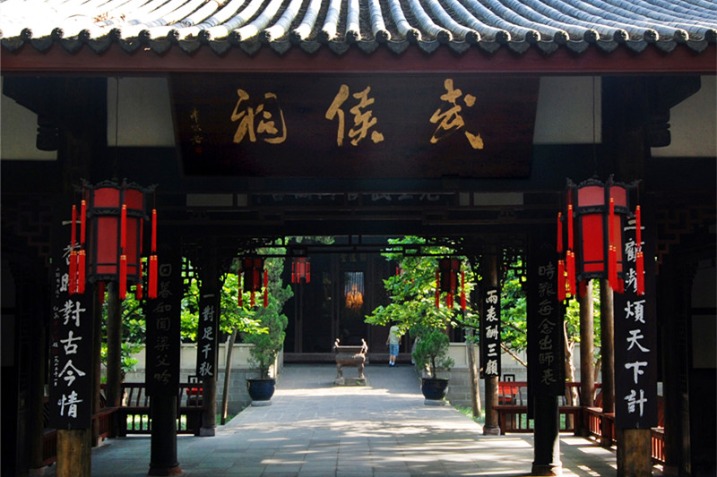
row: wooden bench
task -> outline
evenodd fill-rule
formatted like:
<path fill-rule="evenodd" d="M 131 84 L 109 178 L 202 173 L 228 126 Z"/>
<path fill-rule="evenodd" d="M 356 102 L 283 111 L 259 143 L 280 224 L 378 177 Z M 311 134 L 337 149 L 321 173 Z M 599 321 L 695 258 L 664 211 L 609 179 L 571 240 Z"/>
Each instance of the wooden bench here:
<path fill-rule="evenodd" d="M 340 385 L 344 385 L 348 383 L 343 375 L 343 368 L 348 366 L 357 368 L 358 377 L 350 381 L 351 384 L 365 385 L 366 383 L 364 372 L 368 347 L 364 339 L 361 339 L 362 345 L 341 345 L 339 339 L 336 339 L 334 346 L 335 359 L 337 370 L 337 375 L 335 380 L 335 384 Z"/>

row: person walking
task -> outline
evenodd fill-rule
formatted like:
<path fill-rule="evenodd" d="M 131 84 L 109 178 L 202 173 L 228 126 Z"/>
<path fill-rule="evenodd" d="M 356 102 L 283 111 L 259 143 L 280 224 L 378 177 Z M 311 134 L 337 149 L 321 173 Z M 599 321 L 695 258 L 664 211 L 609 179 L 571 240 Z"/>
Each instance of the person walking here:
<path fill-rule="evenodd" d="M 400 336 L 400 332 L 398 326 L 394 324 L 390 328 L 388 337 L 386 343 L 389 348 L 389 366 L 392 367 L 396 366 L 396 360 L 399 350 Z"/>

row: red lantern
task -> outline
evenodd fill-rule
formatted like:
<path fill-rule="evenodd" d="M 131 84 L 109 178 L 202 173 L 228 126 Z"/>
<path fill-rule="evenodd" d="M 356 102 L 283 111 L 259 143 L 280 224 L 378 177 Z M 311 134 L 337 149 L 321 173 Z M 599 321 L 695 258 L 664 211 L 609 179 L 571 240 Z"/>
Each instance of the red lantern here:
<path fill-rule="evenodd" d="M 558 287 L 565 287 L 557 292 L 559 297 L 576 295 L 576 281 L 581 283 L 594 278 L 607 279 L 614 291 L 622 292 L 624 288 L 623 266 L 624 246 L 623 231 L 626 218 L 629 212 L 628 205 L 628 191 L 625 185 L 614 183 L 610 178 L 606 184 L 596 179 L 589 179 L 576 186 L 569 182 L 566 213 L 568 241 L 564 262 L 560 258 L 559 265 Z M 559 214 L 558 237 L 558 253 L 562 253 L 562 225 Z M 577 243 L 573 249 L 573 235 L 577 236 Z M 564 276 L 560 276 L 561 267 L 565 269 Z"/>
<path fill-rule="evenodd" d="M 264 300 L 265 308 L 268 304 L 268 275 L 264 270 L 264 259 L 259 257 L 244 257 L 241 263 L 241 272 L 243 276 L 243 292 L 250 292 L 250 306 L 255 306 L 255 292 L 261 292 L 263 281 L 265 285 Z M 239 300 L 239 304 L 242 304 L 241 292 L 242 287 L 240 285 Z"/>
<path fill-rule="evenodd" d="M 144 223 L 146 219 L 145 195 L 148 191 L 135 184 L 118 183 L 107 181 L 93 186 L 84 183 L 80 215 L 80 237 L 79 250 L 76 260 L 77 276 L 70 276 L 70 282 L 76 284 L 75 290 L 79 293 L 84 292 L 85 277 L 94 283 L 116 282 L 118 286 L 120 300 L 125 298 L 128 285 L 134 284 L 138 286 L 138 298 L 143 294 L 141 260 Z M 156 282 L 156 254 L 154 267 L 150 261 L 148 294 L 149 298 L 156 298 L 157 293 Z M 156 212 L 153 216 L 152 242 L 153 253 L 156 253 Z M 87 225 L 89 225 L 89 247 L 84 251 Z M 75 239 L 73 218 L 73 244 Z"/>
<path fill-rule="evenodd" d="M 310 265 L 310 261 L 305 257 L 297 257 L 292 260 L 291 283 L 296 284 L 301 283 L 302 279 L 304 283 L 310 283 L 311 278 Z"/>
<path fill-rule="evenodd" d="M 441 292 L 447 293 L 446 304 L 449 308 L 453 308 L 453 302 L 454 296 L 457 290 L 458 280 L 458 273 L 460 270 L 460 260 L 451 258 L 444 258 L 439 261 L 439 270 L 437 278 L 436 307 L 439 307 L 439 296 Z"/>

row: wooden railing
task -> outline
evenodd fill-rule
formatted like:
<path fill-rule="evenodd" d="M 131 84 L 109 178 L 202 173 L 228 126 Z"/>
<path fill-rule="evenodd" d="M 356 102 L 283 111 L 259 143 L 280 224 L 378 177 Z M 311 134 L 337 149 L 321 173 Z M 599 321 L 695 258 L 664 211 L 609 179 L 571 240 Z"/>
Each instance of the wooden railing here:
<path fill-rule="evenodd" d="M 117 409 L 117 436 L 124 436 L 128 434 L 150 434 L 152 426 L 150 414 L 150 398 L 146 393 L 145 383 L 123 383 L 122 387 L 123 393 L 123 405 Z M 203 389 L 201 384 L 193 383 L 180 383 L 178 391 L 177 434 L 192 434 L 196 436 L 200 435 L 203 410 Z"/>
<path fill-rule="evenodd" d="M 559 407 L 560 419 L 560 431 L 587 435 L 609 445 L 617 445 L 617 435 L 615 431 L 615 418 L 614 413 L 604 413 L 601 407 L 596 407 L 580 406 L 580 383 L 569 381 L 566 385 L 566 397 L 568 393 L 577 398 L 572 405 L 568 405 L 569 400 L 564 397 L 560 398 L 562 402 Z M 498 413 L 499 424 L 502 434 L 509 432 L 520 432 L 524 433 L 533 432 L 533 420 L 527 418 L 527 383 L 514 381 L 499 382 L 498 405 L 493 407 Z M 658 403 L 658 427 L 651 430 L 651 445 L 653 462 L 664 464 L 665 460 L 664 444 L 663 411 L 661 399 Z M 594 401 L 598 406 L 602 403 L 599 394 L 595 394 Z M 595 392 L 599 393 L 600 385 L 596 384 Z"/>

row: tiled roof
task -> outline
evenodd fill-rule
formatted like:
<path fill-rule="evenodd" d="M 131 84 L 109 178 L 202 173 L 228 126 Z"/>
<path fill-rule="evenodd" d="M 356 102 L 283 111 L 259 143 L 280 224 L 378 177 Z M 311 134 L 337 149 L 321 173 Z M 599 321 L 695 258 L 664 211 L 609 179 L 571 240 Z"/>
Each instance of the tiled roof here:
<path fill-rule="evenodd" d="M 29 47 L 43 52 L 58 44 L 70 53 L 87 48 L 99 54 L 116 45 L 128 52 L 146 48 L 161 54 L 174 47 L 191 54 L 201 48 L 209 48 L 220 55 L 236 47 L 250 55 L 265 47 L 280 53 L 296 48 L 312 53 L 325 47 L 339 56 L 354 48 L 369 53 L 382 47 L 397 53 L 416 47 L 428 53 L 444 46 L 460 54 L 474 47 L 490 53 L 503 48 L 520 54 L 534 47 L 547 54 L 562 48 L 579 53 L 594 47 L 607 53 L 622 47 L 640 53 L 651 45 L 668 53 L 681 44 L 699 53 L 717 39 L 717 3 L 713 0 L 3 0 L 0 4 L 0 33 L 3 49 L 12 52 Z"/>

